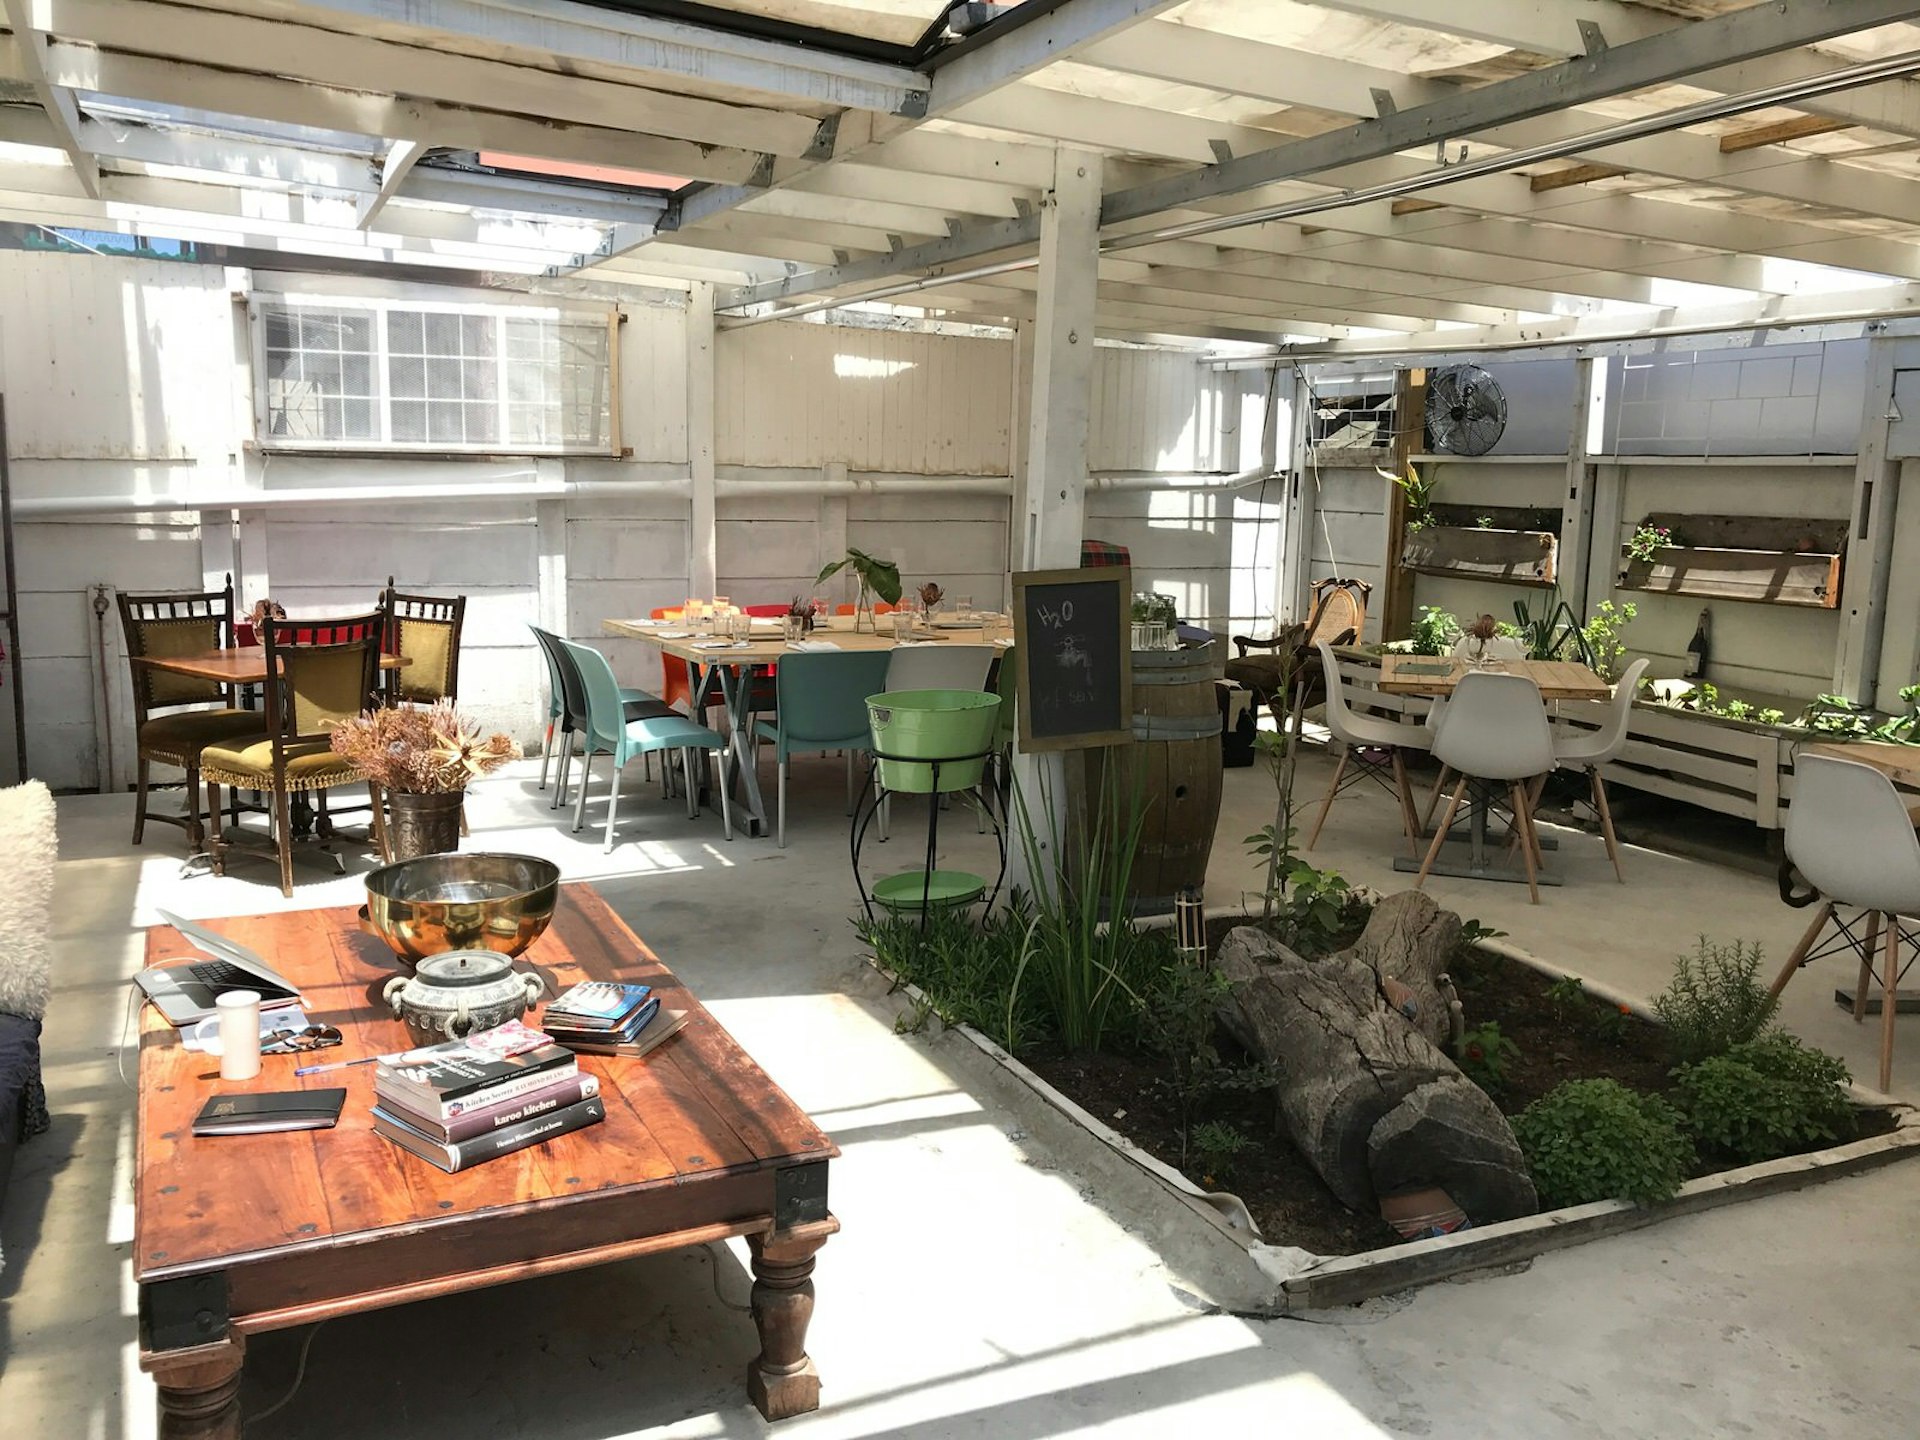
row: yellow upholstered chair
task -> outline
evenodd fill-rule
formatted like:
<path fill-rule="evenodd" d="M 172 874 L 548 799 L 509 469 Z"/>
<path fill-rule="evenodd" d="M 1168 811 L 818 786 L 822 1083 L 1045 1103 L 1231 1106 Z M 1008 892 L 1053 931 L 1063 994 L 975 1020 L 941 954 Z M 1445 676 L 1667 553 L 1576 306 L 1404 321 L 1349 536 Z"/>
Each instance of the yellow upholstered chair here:
<path fill-rule="evenodd" d="M 199 759 L 206 744 L 261 729 L 261 714 L 235 707 L 230 688 L 220 683 L 155 669 L 141 662 L 144 657 L 178 658 L 233 646 L 233 590 L 230 574 L 222 591 L 136 595 L 121 593 L 117 596 L 129 664 L 136 723 L 137 776 L 133 844 L 143 843 L 151 765 L 157 762 L 185 770 L 187 801 L 183 816 L 156 814 L 151 818 L 186 829 L 194 850 L 201 848 L 202 831 L 199 808 Z"/>
<path fill-rule="evenodd" d="M 440 699 L 456 700 L 460 643 L 466 596 L 446 597 L 397 593 L 391 575 L 380 600 L 387 617 L 385 642 L 389 653 L 399 655 L 407 664 L 386 674 L 389 703 L 407 702 L 429 704 Z"/>
<path fill-rule="evenodd" d="M 211 847 L 216 873 L 223 873 L 228 847 L 219 830 L 219 786 L 269 792 L 283 895 L 292 895 L 292 846 L 290 796 L 362 781 L 353 765 L 330 749 L 331 724 L 361 713 L 378 690 L 380 653 L 386 618 L 384 609 L 363 615 L 267 624 L 262 633 L 267 673 L 280 679 L 266 686 L 265 725 L 259 732 L 210 745 L 201 752 L 200 765 L 213 821 Z M 373 837 L 377 852 L 385 855 L 383 811 L 379 789 L 369 783 Z M 322 809 L 321 834 L 325 840 L 332 829 Z"/>

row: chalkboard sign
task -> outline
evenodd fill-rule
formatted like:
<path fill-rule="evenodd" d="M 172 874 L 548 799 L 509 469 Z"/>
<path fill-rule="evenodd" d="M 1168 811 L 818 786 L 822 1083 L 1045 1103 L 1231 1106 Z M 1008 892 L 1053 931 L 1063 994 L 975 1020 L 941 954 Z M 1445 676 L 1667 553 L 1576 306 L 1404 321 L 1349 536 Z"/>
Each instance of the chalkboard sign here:
<path fill-rule="evenodd" d="M 1013 576 L 1019 745 L 1023 751 L 1034 752 L 1088 748 L 1129 743 L 1132 738 L 1130 567 L 1023 572 Z"/>

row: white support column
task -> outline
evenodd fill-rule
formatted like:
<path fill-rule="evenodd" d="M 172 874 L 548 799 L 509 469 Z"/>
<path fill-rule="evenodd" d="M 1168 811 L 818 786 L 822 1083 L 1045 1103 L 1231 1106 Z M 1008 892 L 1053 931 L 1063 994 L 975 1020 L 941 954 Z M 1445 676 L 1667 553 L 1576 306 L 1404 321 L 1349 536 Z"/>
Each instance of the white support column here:
<path fill-rule="evenodd" d="M 1288 368 L 1281 382 L 1291 384 L 1293 396 L 1291 432 L 1288 443 L 1288 490 L 1283 557 L 1277 582 L 1276 613 L 1277 621 L 1305 620 L 1310 612 L 1312 535 L 1318 494 L 1308 469 L 1311 404 L 1310 391 L 1297 368 Z"/>
<path fill-rule="evenodd" d="M 565 638 L 574 638 L 569 628 L 566 501 L 557 498 L 538 500 L 535 504 L 537 560 L 536 614 L 541 628 Z"/>
<path fill-rule="evenodd" d="M 1874 704 L 1885 623 L 1898 485 L 1898 464 L 1887 459 L 1888 425 L 1892 410 L 1895 363 L 1894 341 L 1878 337 L 1870 342 L 1855 472 L 1852 523 L 1842 582 L 1842 626 L 1834 673 L 1834 692 L 1860 703 Z"/>
<path fill-rule="evenodd" d="M 237 516 L 233 510 L 206 510 L 199 515 L 203 582 L 203 588 L 209 591 L 220 589 L 230 576 L 238 586 L 240 577 L 238 571 Z"/>
<path fill-rule="evenodd" d="M 1034 327 L 1031 321 L 1019 320 L 1013 324 L 1013 351 L 1010 372 L 1011 392 L 1008 473 L 1010 480 L 1006 568 L 1009 573 L 1024 567 L 1031 528 L 1027 516 L 1028 491 L 1027 486 L 1031 383 L 1034 361 Z M 1010 608 L 1012 597 L 1010 585 L 1000 602 Z"/>
<path fill-rule="evenodd" d="M 1586 559 L 1585 595 L 1589 606 L 1613 597 L 1621 565 L 1621 533 L 1623 529 L 1627 467 L 1611 463 L 1595 463 L 1592 468 L 1592 481 L 1587 502 L 1590 508 L 1589 541 Z M 1563 558 L 1562 575 L 1569 574 Z"/>
<path fill-rule="evenodd" d="M 689 578 L 692 594 L 710 598 L 717 590 L 717 529 L 715 467 L 715 430 L 716 336 L 712 284 L 695 283 L 688 303 L 687 361 L 688 451 L 692 491 L 689 539 Z"/>
<path fill-rule="evenodd" d="M 829 565 L 844 558 L 847 552 L 849 498 L 846 491 L 850 468 L 843 460 L 826 463 L 822 472 L 824 487 L 817 505 L 815 573 Z"/>
<path fill-rule="evenodd" d="M 1098 268 L 1098 234 L 1103 158 L 1095 153 L 1062 148 L 1055 151 L 1053 189 L 1043 199 L 1026 474 L 1024 486 L 1025 541 L 1021 552 L 1022 569 L 1077 567 L 1082 538 L 1095 345 L 1095 296 Z"/>
<path fill-rule="evenodd" d="M 1594 490 L 1597 478 L 1593 458 L 1602 449 L 1609 360 L 1588 357 L 1576 361 L 1576 401 L 1568 445 L 1566 484 L 1557 568 L 1561 590 L 1574 612 L 1585 618 L 1590 606 L 1607 597 L 1611 588 L 1594 593 L 1588 560 L 1594 549 Z"/>

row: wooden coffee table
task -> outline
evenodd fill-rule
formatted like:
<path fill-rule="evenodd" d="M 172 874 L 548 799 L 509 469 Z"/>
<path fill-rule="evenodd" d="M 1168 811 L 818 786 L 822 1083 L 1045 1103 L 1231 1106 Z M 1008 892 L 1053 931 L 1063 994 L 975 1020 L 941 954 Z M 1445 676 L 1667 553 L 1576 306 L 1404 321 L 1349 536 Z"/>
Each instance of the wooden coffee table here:
<path fill-rule="evenodd" d="M 398 966 L 347 907 L 210 922 L 266 959 L 300 987 L 311 1019 L 343 1029 L 345 1045 L 312 1056 L 264 1056 L 260 1077 L 237 1085 L 218 1081 L 218 1059 L 184 1050 L 175 1029 L 145 1006 L 140 1047 L 134 1272 L 139 1285 L 141 1363 L 158 1381 L 163 1436 L 239 1438 L 238 1390 L 248 1335 L 730 1237 L 746 1237 L 753 1259 L 752 1305 L 762 1350 L 747 1370 L 748 1395 L 769 1420 L 817 1409 L 820 1379 L 805 1350 L 815 1253 L 839 1225 L 827 1208 L 828 1161 L 839 1151 L 586 884 L 565 885 L 551 929 L 521 958 L 559 990 L 580 979 L 620 979 L 654 985 L 665 1008 L 690 1011 L 688 1027 L 641 1060 L 582 1056 L 581 1065 L 599 1077 L 608 1114 L 603 1124 L 449 1176 L 372 1133 L 372 1065 L 293 1079 L 295 1065 L 399 1050 L 410 1042 L 378 997 Z M 341 1122 L 332 1130 L 211 1138 L 191 1135 L 191 1119 L 214 1091 L 343 1087 L 349 1091 Z M 148 932 L 148 963 L 196 955 L 178 931 L 162 926 Z"/>

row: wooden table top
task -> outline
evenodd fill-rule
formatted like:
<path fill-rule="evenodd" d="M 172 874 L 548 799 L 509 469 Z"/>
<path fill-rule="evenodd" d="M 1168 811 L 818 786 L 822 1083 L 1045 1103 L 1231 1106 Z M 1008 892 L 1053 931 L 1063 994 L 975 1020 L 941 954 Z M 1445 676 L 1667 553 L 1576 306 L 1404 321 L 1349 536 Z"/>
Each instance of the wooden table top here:
<path fill-rule="evenodd" d="M 1470 668 L 1459 658 L 1420 656 L 1391 653 L 1381 657 L 1380 691 L 1391 694 L 1449 696 Z M 1612 687 L 1591 668 L 1579 662 L 1518 660 L 1498 663 L 1488 669 L 1493 673 L 1522 675 L 1536 683 L 1544 700 L 1605 700 L 1612 697 Z M 1438 666 L 1447 666 L 1446 673 L 1434 673 Z"/>
<path fill-rule="evenodd" d="M 354 1308 L 341 1298 L 385 1289 L 402 1301 L 437 1283 L 443 1290 L 532 1272 L 536 1257 L 624 1244 L 702 1224 L 738 1234 L 768 1227 L 775 1171 L 837 1156 L 837 1148 L 758 1066 L 586 883 L 564 885 L 553 923 L 516 965 L 544 972 L 554 995 L 583 978 L 650 983 L 666 1008 L 689 1011 L 686 1029 L 643 1058 L 581 1057 L 580 1068 L 599 1077 L 607 1114 L 603 1123 L 455 1174 L 445 1174 L 372 1131 L 373 1065 L 293 1078 L 295 1066 L 399 1050 L 411 1043 L 378 994 L 400 969 L 383 943 L 361 931 L 348 907 L 218 920 L 211 927 L 255 951 L 299 986 L 312 1021 L 341 1027 L 345 1044 L 316 1054 L 263 1057 L 261 1075 L 249 1082 L 220 1082 L 217 1058 L 184 1050 L 177 1031 L 150 1006 L 143 1007 L 139 1078 L 134 1271 L 141 1283 L 224 1268 L 236 1314 L 278 1312 L 260 1329 Z M 192 1136 L 191 1120 L 213 1092 L 341 1088 L 349 1095 L 334 1129 L 225 1137 Z M 148 963 L 198 955 L 176 930 L 160 926 L 148 931 Z"/>
<path fill-rule="evenodd" d="M 1898 784 L 1920 787 L 1920 747 L 1877 741 L 1855 741 L 1847 743 L 1820 742 L 1798 746 L 1796 753 L 1820 755 L 1865 763 L 1887 775 Z"/>
<path fill-rule="evenodd" d="M 607 633 L 644 641 L 659 648 L 662 652 L 699 665 L 742 665 L 775 663 L 793 651 L 777 632 L 769 632 L 764 639 L 757 632 L 747 644 L 718 649 L 700 648 L 718 643 L 708 635 L 688 634 L 673 622 L 629 619 L 605 619 L 602 627 Z M 830 642 L 842 652 L 890 650 L 907 641 L 888 633 L 867 633 L 848 630 L 817 629 L 810 639 Z M 940 638 L 956 643 L 977 645 L 989 643 L 981 626 L 938 630 Z"/>
<path fill-rule="evenodd" d="M 134 656 L 133 661 L 151 668 L 217 683 L 239 685 L 264 683 L 266 676 L 265 651 L 262 646 L 222 648 L 175 656 Z M 380 658 L 381 669 L 402 669 L 411 663 L 407 657 L 383 653 Z"/>

